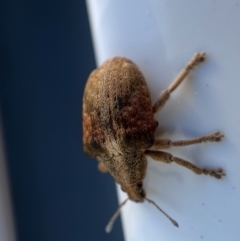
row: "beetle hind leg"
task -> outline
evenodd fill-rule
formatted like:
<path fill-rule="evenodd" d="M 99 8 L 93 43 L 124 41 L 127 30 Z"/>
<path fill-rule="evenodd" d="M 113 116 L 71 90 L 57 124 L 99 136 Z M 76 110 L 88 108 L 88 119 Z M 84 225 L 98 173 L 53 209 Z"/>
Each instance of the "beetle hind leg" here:
<path fill-rule="evenodd" d="M 165 104 L 170 97 L 170 95 L 180 84 L 191 71 L 195 66 L 204 61 L 206 53 L 196 53 L 190 61 L 186 66 L 179 74 L 168 88 L 167 90 L 162 91 L 160 95 L 157 100 L 153 106 L 153 113 L 155 113 L 161 109 Z"/>

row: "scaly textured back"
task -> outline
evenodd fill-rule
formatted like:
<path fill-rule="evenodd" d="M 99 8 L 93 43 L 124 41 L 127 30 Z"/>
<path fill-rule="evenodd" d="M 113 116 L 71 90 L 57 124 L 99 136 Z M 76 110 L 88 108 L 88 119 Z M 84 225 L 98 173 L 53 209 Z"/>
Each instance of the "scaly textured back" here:
<path fill-rule="evenodd" d="M 116 57 L 107 61 L 100 67 L 92 72 L 87 82 L 83 99 L 83 133 L 84 151 L 89 155 L 93 157 L 99 156 L 110 169 L 112 164 L 105 161 L 118 155 L 126 156 L 128 160 L 132 155 L 142 156 L 144 151 L 152 146 L 154 139 L 154 134 L 158 123 L 154 119 L 150 96 L 146 82 L 141 72 L 133 62 L 125 58 Z M 132 161 L 128 163 L 133 165 Z M 134 162 L 137 162 L 136 157 Z"/>

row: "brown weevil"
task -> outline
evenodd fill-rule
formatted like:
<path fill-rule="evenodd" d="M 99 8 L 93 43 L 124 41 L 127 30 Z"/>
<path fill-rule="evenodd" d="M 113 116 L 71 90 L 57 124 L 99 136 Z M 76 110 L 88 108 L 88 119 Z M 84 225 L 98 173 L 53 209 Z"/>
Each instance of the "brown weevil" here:
<path fill-rule="evenodd" d="M 110 232 L 115 219 L 119 216 L 120 209 L 129 199 L 136 202 L 142 202 L 146 200 L 154 205 L 169 218 L 172 223 L 178 227 L 178 224 L 164 212 L 151 200 L 147 198 L 143 186 L 143 180 L 145 176 L 147 165 L 146 154 L 155 160 L 170 163 L 174 162 L 191 170 L 197 174 L 205 174 L 220 179 L 225 175 L 222 169 L 216 169 L 200 168 L 187 161 L 171 155 L 158 149 L 167 149 L 173 146 L 185 146 L 209 141 L 212 142 L 218 142 L 223 138 L 223 134 L 219 132 L 188 140 L 172 141 L 168 139 L 155 139 L 154 135 L 159 123 L 154 119 L 154 115 L 157 111 L 161 110 L 169 98 L 171 93 L 175 90 L 195 66 L 204 61 L 205 57 L 205 53 L 196 53 L 191 60 L 167 89 L 162 91 L 154 105 L 152 105 L 148 88 L 144 76 L 135 64 L 127 58 L 117 57 L 108 60 L 90 74 L 85 88 L 83 100 L 83 143 L 85 153 L 92 157 L 96 157 L 98 161 L 98 167 L 100 171 L 105 172 L 109 171 L 123 191 L 127 193 L 128 197 L 120 206 L 106 228 L 106 232 Z"/>

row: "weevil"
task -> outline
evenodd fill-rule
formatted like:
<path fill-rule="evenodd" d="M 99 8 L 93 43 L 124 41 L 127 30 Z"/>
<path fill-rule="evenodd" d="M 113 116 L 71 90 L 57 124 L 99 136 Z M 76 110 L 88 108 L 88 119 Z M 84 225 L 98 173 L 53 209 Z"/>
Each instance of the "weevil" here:
<path fill-rule="evenodd" d="M 224 136 L 221 132 L 216 132 L 196 138 L 188 140 L 172 141 L 168 139 L 155 139 L 154 135 L 158 125 L 158 121 L 154 119 L 154 114 L 158 111 L 162 109 L 170 97 L 171 93 L 175 90 L 196 65 L 204 61 L 206 53 L 196 53 L 166 90 L 162 91 L 155 103 L 152 105 L 149 91 L 144 76 L 136 65 L 129 59 L 122 57 L 115 57 L 108 60 L 90 74 L 86 84 L 83 99 L 83 140 L 84 152 L 90 156 L 97 158 L 99 170 L 103 172 L 109 172 L 120 186 L 123 191 L 127 193 L 128 198 L 121 204 L 106 228 L 106 232 L 110 232 L 115 219 L 119 215 L 120 209 L 129 199 L 136 202 L 142 202 L 146 200 L 154 205 L 169 218 L 172 223 L 178 227 L 177 222 L 171 218 L 151 200 L 147 198 L 143 185 L 143 180 L 146 174 L 147 162 L 146 156 L 150 156 L 153 160 L 169 163 L 175 163 L 185 167 L 198 174 L 203 174 L 212 176 L 220 180 L 225 174 L 223 170 L 219 168 L 218 169 L 200 168 L 189 162 L 178 157 L 176 157 L 167 152 L 160 151 L 160 149 L 167 149 L 173 146 L 184 146 L 206 142 L 219 142 Z"/>

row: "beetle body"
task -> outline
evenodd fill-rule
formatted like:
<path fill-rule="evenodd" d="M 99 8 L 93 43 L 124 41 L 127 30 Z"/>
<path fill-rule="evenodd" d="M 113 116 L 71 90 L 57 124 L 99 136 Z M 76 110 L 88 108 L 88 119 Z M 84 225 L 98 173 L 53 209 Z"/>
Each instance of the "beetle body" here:
<path fill-rule="evenodd" d="M 208 175 L 220 179 L 225 175 L 224 171 L 220 168 L 215 169 L 205 168 L 201 168 L 184 159 L 172 155 L 158 149 L 168 149 L 173 146 L 179 147 L 207 142 L 219 142 L 225 136 L 219 131 L 206 135 L 188 140 L 172 141 L 168 139 L 155 139 L 154 136 L 158 124 L 153 115 L 165 106 L 171 94 L 180 84 L 196 65 L 204 61 L 205 57 L 205 53 L 196 53 L 166 90 L 163 90 L 152 107 L 149 90 L 142 74 L 136 65 L 131 61 L 125 58 L 117 57 L 111 59 L 107 61 L 100 67 L 92 72 L 86 84 L 83 100 L 83 141 L 85 153 L 93 157 L 96 157 L 99 162 L 98 168 L 104 172 L 109 171 L 116 181 L 128 195 L 128 199 L 121 203 L 116 213 L 110 221 L 106 228 L 106 232 L 110 232 L 115 219 L 119 214 L 119 210 L 126 202 L 129 199 L 136 202 L 141 202 L 145 200 L 152 204 L 170 220 L 174 226 L 178 227 L 178 223 L 169 216 L 153 201 L 147 198 L 143 186 L 142 182 L 145 176 L 147 164 L 146 155 L 157 161 L 161 161 L 169 164 L 173 162 L 190 170 L 197 174 Z"/>
<path fill-rule="evenodd" d="M 117 182 L 133 201 L 142 201 L 145 196 L 141 183 L 145 176 L 147 163 L 144 151 L 152 146 L 154 142 L 154 135 L 158 122 L 154 119 L 152 106 L 149 91 L 144 77 L 136 65 L 132 61 L 118 56 L 107 61 L 100 67 L 92 72 L 86 84 L 83 100 L 83 127 L 84 137 L 83 135 L 84 150 L 87 154 L 93 157 L 98 157 Z"/>

